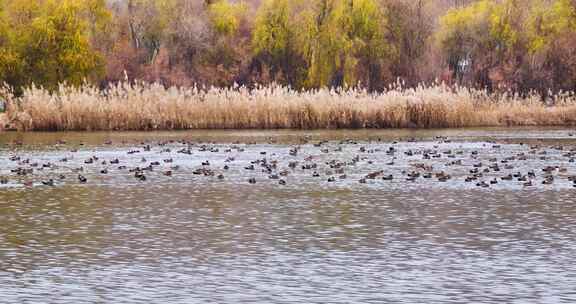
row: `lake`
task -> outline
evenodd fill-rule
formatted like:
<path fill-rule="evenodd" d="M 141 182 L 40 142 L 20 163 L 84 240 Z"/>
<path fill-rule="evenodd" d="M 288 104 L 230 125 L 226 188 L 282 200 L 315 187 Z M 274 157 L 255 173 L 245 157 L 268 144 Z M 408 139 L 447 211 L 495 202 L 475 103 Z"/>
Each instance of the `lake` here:
<path fill-rule="evenodd" d="M 91 133 L 0 133 L 0 236 L 0 303 L 572 303 L 576 302 L 576 148 L 574 129 L 510 129 L 283 131 L 218 131 Z"/>

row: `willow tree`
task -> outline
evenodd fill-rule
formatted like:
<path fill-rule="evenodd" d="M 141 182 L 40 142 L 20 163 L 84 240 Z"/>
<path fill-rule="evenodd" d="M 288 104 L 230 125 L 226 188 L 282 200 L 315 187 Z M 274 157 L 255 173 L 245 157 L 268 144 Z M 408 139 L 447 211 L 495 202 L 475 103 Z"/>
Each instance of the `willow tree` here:
<path fill-rule="evenodd" d="M 0 29 L 2 40 L 0 46 L 2 55 L 0 61 L 0 76 L 9 84 L 17 88 L 34 84 L 43 86 L 49 89 L 54 89 L 61 83 L 65 82 L 72 85 L 79 85 L 86 80 L 95 80 L 103 73 L 103 58 L 91 45 L 90 21 L 86 18 L 88 11 L 84 1 L 65 0 L 61 1 L 21 0 L 14 0 L 3 4 L 2 11 L 2 17 L 0 23 L 4 29 Z M 99 3 L 104 6 L 104 1 Z"/>
<path fill-rule="evenodd" d="M 298 12 L 302 2 L 300 1 L 278 0 L 266 0 L 259 8 L 253 32 L 252 43 L 253 52 L 260 74 L 267 68 L 270 70 L 270 80 L 293 86 L 300 89 L 304 84 L 306 73 L 306 62 L 304 61 L 297 48 L 298 20 Z"/>
<path fill-rule="evenodd" d="M 311 87 L 332 86 L 353 86 L 359 83 L 370 88 L 375 88 L 381 82 L 394 48 L 386 42 L 386 15 L 378 1 L 374 0 L 316 0 L 303 14 L 303 20 L 299 37 L 300 51 L 308 63 L 307 85 Z"/>

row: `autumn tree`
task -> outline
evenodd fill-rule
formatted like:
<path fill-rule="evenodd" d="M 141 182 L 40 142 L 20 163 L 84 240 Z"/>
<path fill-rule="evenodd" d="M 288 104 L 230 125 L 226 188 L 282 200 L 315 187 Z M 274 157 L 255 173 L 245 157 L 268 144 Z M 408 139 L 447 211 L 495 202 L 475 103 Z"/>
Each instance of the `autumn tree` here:
<path fill-rule="evenodd" d="M 318 0 L 313 2 L 304 13 L 299 38 L 299 49 L 308 64 L 307 87 L 334 86 L 353 86 L 359 83 L 370 88 L 376 88 L 385 78 L 390 57 L 394 54 L 394 49 L 386 39 L 386 16 L 381 5 L 376 0 Z"/>
<path fill-rule="evenodd" d="M 526 26 L 527 30 L 529 55 L 527 65 L 531 68 L 524 73 L 526 79 L 525 88 L 535 88 L 543 92 L 565 90 L 576 90 L 576 1 L 570 0 L 555 0 L 549 6 L 542 3 L 535 3 L 531 9 Z"/>
<path fill-rule="evenodd" d="M 505 66 L 511 62 L 505 62 L 514 56 L 510 56 L 519 43 L 519 34 L 513 22 L 517 18 L 518 9 L 514 0 L 507 0 L 502 2 L 491 0 L 482 0 L 465 7 L 451 10 L 440 19 L 441 26 L 437 35 L 441 48 L 445 55 L 445 59 L 449 67 L 460 82 L 466 82 L 484 87 L 492 88 L 494 74 L 502 72 L 496 70 Z"/>
<path fill-rule="evenodd" d="M 276 0 L 266 0 L 259 9 L 253 33 L 252 44 L 254 56 L 254 64 L 258 73 L 269 72 L 269 80 L 293 86 L 297 88 L 303 87 L 306 78 L 307 64 L 299 52 L 297 39 L 299 19 L 298 13 L 301 8 L 301 1 Z"/>
<path fill-rule="evenodd" d="M 106 22 L 107 14 L 92 15 L 93 11 L 105 10 L 104 1 L 93 1 L 92 2 L 67 0 L 62 1 L 38 0 L 32 1 L 16 0 L 2 3 L 0 21 L 0 54 L 0 74 L 5 82 L 17 88 L 34 84 L 53 89 L 60 83 L 64 82 L 74 85 L 79 85 L 86 80 L 94 80 L 101 76 L 103 71 L 103 59 L 100 54 L 93 49 L 90 43 L 91 37 L 98 32 L 98 25 Z"/>

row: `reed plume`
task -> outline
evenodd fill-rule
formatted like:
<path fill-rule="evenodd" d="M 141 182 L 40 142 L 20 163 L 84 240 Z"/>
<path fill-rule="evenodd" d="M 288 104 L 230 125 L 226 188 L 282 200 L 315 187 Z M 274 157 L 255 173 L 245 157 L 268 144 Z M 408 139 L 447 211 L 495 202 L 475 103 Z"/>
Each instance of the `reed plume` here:
<path fill-rule="evenodd" d="M 138 83 L 134 84 L 120 83 L 103 90 L 89 85 L 74 87 L 62 85 L 52 92 L 36 87 L 27 88 L 20 97 L 9 96 L 7 111 L 9 121 L 20 130 L 62 131 L 81 130 L 169 130 L 192 129 L 276 129 L 280 128 L 303 129 L 364 128 L 445 128 L 499 126 L 576 126 L 576 97 L 572 94 L 558 94 L 545 104 L 536 94 L 522 97 L 512 94 L 491 94 L 485 91 L 459 87 L 451 87 L 441 84 L 411 88 L 393 87 L 381 93 L 372 93 L 359 89 L 338 90 L 322 89 L 302 92 L 276 85 L 258 87 L 251 89 L 243 87 L 202 89 L 197 87 L 167 87 L 157 84 Z"/>

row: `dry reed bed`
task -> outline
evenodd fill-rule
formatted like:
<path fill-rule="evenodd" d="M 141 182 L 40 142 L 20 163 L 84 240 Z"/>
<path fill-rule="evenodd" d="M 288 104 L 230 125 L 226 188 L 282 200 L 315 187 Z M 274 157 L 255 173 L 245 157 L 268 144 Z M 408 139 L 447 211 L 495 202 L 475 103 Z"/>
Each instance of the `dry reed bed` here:
<path fill-rule="evenodd" d="M 251 90 L 242 87 L 226 89 L 216 88 L 205 90 L 194 88 L 166 88 L 157 84 L 119 84 L 103 91 L 91 86 L 76 88 L 62 86 L 54 93 L 38 88 L 29 88 L 20 98 L 8 97 L 8 116 L 13 125 L 22 130 L 126 130 L 225 129 L 264 129 L 287 128 L 303 129 L 324 128 L 426 128 L 500 126 L 576 126 L 576 97 L 570 94 L 557 95 L 551 104 L 543 104 L 537 96 L 522 98 L 515 96 L 491 95 L 483 91 L 449 87 L 441 85 L 408 89 L 391 89 L 383 93 L 373 94 L 360 90 L 335 91 L 331 90 L 320 90 L 299 92 L 280 86 L 261 87 Z"/>

